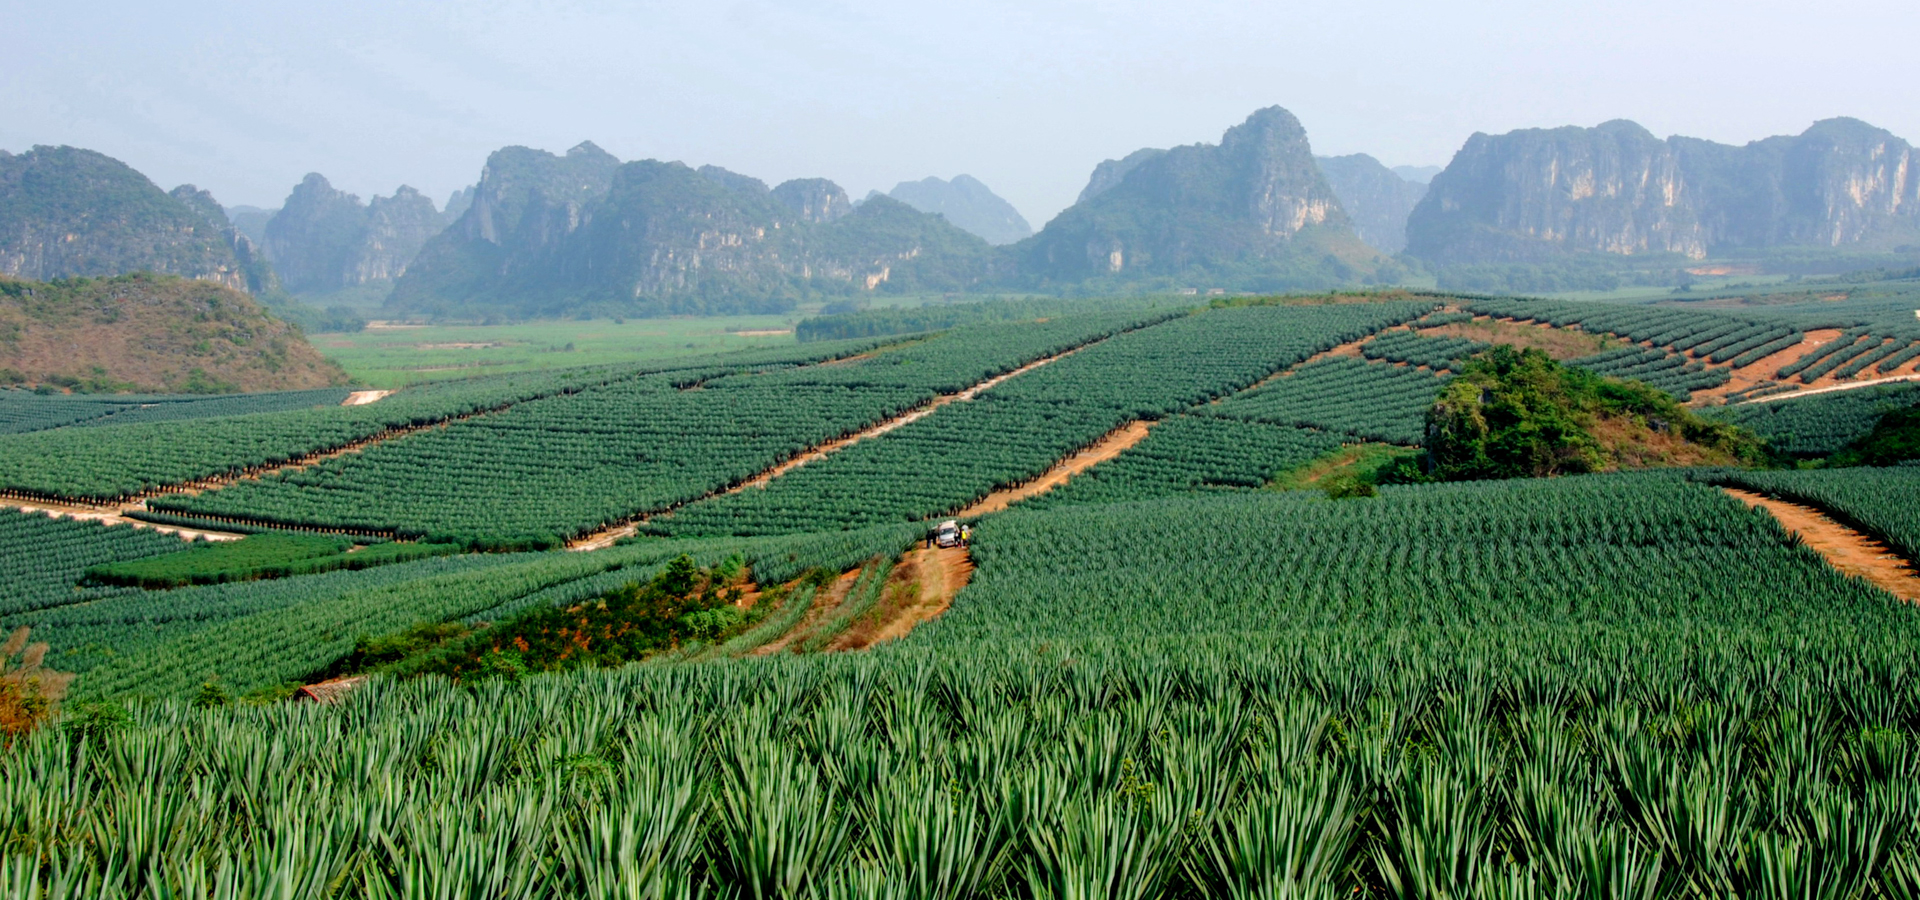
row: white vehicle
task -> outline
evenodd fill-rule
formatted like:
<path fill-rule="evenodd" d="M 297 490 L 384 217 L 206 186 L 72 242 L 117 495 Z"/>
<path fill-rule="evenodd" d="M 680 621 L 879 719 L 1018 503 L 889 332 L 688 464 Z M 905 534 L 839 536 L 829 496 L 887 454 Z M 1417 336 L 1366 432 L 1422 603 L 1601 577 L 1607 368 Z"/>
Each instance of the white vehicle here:
<path fill-rule="evenodd" d="M 960 546 L 962 538 L 960 528 L 956 520 L 946 520 L 937 525 L 934 532 L 934 542 L 937 547 L 948 548 Z"/>

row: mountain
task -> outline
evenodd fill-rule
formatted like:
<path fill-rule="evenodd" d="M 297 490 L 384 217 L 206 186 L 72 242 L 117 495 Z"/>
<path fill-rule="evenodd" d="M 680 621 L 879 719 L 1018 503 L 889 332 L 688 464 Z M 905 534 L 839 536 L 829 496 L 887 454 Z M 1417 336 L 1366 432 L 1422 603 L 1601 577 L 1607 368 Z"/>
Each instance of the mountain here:
<path fill-rule="evenodd" d="M 720 168 L 650 160 L 623 163 L 587 142 L 561 156 L 521 147 L 504 148 L 490 157 L 467 214 L 431 241 L 397 284 L 389 304 L 397 314 L 528 317 L 587 311 L 639 315 L 785 311 L 803 296 L 856 294 L 867 291 L 955 291 L 982 285 L 991 270 L 991 247 L 945 221 L 889 199 L 852 206 L 840 186 L 824 179 L 796 179 L 769 189 L 763 181 Z"/>
<path fill-rule="evenodd" d="M 246 236 L 257 246 L 265 242 L 265 225 L 279 209 L 268 209 L 247 205 L 224 207 L 227 221 Z"/>
<path fill-rule="evenodd" d="M 1167 150 L 1154 148 L 1142 148 L 1118 160 L 1112 159 L 1106 160 L 1096 166 L 1087 184 L 1077 198 L 1076 203 L 1083 203 L 1118 184 L 1130 172 L 1141 164 L 1166 154 Z"/>
<path fill-rule="evenodd" d="M 295 187 L 280 210 L 266 223 L 264 248 L 287 289 L 297 294 L 320 294 L 372 283 L 389 281 L 401 275 L 427 241 L 446 226 L 431 200 L 403 184 L 392 197 L 374 197 L 370 203 L 362 203 L 358 196 L 334 189 L 325 177 L 313 172 Z"/>
<path fill-rule="evenodd" d="M 822 178 L 789 180 L 773 189 L 769 195 L 802 221 L 816 223 L 832 222 L 852 212 L 853 206 L 844 190 L 832 181 Z"/>
<path fill-rule="evenodd" d="M 345 372 L 314 350 L 297 329 L 271 316 L 250 296 L 219 284 L 171 276 L 141 273 L 103 278 L 78 278 L 51 283 L 0 278 L 0 382 L 12 385 L 61 385 L 83 390 L 159 393 L 200 393 L 314 388 L 347 383 Z"/>
<path fill-rule="evenodd" d="M 1391 171 L 1405 180 L 1423 185 L 1429 184 L 1436 175 L 1443 171 L 1443 167 L 1437 166 L 1418 166 L 1403 165 L 1392 167 Z"/>
<path fill-rule="evenodd" d="M 252 238 L 229 220 L 226 210 L 215 200 L 211 193 L 186 183 L 175 188 L 169 195 L 197 213 L 209 228 L 219 232 L 233 253 L 248 292 L 260 296 L 277 292 L 279 288 L 278 278 L 261 249 Z"/>
<path fill-rule="evenodd" d="M 1319 167 L 1350 217 L 1359 236 L 1370 245 L 1389 254 L 1397 253 L 1404 248 L 1406 223 L 1411 212 L 1426 192 L 1426 185 L 1405 179 L 1366 153 L 1336 157 L 1316 157 Z"/>
<path fill-rule="evenodd" d="M 450 225 L 461 217 L 471 205 L 476 188 L 476 186 L 470 185 L 451 194 L 441 212 L 443 225 Z"/>
<path fill-rule="evenodd" d="M 1884 249 L 1920 240 L 1920 153 L 1890 133 L 1851 118 L 1820 121 L 1800 135 L 1769 138 L 1738 147 L 1680 136 L 1661 140 L 1633 122 L 1612 121 L 1593 128 L 1528 129 L 1497 136 L 1474 134 L 1434 182 L 1408 222 L 1408 253 L 1438 263 L 1537 262 L 1572 253 L 1633 254 L 1670 253 L 1696 259 L 1728 252 L 1793 247 Z"/>
<path fill-rule="evenodd" d="M 1038 234 L 1010 248 L 1024 280 L 1037 287 L 1079 284 L 1097 289 L 1124 282 L 1136 285 L 1196 283 L 1249 290 L 1330 286 L 1367 276 L 1379 257 L 1358 238 L 1336 194 L 1313 159 L 1305 130 L 1287 110 L 1270 106 L 1225 132 L 1219 145 L 1196 144 L 1163 151 L 1142 151 L 1098 167 L 1080 201 L 1060 214 Z"/>
<path fill-rule="evenodd" d="M 923 212 L 941 215 L 954 225 L 995 245 L 1009 244 L 1030 236 L 1033 229 L 1012 205 L 994 193 L 983 182 L 962 173 L 949 182 L 933 176 L 916 182 L 900 182 L 886 195 Z"/>
<path fill-rule="evenodd" d="M 468 209 L 460 218 L 426 243 L 406 274 L 396 281 L 390 303 L 399 309 L 447 314 L 464 310 L 471 300 L 476 307 L 509 305 L 511 298 L 498 290 L 503 282 L 535 279 L 550 265 L 559 240 L 578 228 L 587 203 L 607 194 L 620 161 L 588 141 L 560 156 L 520 146 L 508 147 L 491 154 L 476 185 Z"/>
<path fill-rule="evenodd" d="M 161 190 L 141 173 L 103 154 L 79 148 L 38 146 L 17 156 L 0 150 L 0 274 L 27 279 L 44 280 L 80 276 L 108 276 L 143 270 L 180 275 L 246 290 L 247 277 L 231 246 L 224 214 L 210 222 L 204 212 Z"/>

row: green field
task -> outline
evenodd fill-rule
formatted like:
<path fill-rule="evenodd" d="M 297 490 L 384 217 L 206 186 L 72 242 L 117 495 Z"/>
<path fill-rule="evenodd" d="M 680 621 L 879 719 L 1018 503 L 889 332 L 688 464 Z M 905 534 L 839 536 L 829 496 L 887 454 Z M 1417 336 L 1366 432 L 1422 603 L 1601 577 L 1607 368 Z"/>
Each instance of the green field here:
<path fill-rule="evenodd" d="M 0 626 L 13 635 L 0 660 L 0 896 L 29 898 L 763 898 L 1005 900 L 1052 898 L 1920 898 L 1920 613 L 1892 583 L 1846 575 L 1835 560 L 1893 571 L 1920 555 L 1920 481 L 1906 387 L 1704 407 L 1726 425 L 1708 427 L 1680 404 L 1800 339 L 1807 322 L 1738 310 L 1398 293 L 1183 304 L 1138 297 L 848 313 L 809 322 L 808 339 L 729 337 L 728 328 L 795 327 L 791 319 L 659 320 L 390 329 L 318 338 L 365 382 L 412 385 L 368 406 L 315 405 L 303 396 L 95 409 L 70 399 L 5 398 L 0 493 L 127 506 L 134 519 L 263 535 L 221 545 L 32 514 L 0 514 Z M 1478 314 L 1639 344 L 1566 361 L 1416 331 Z M 1906 364 L 1920 337 L 1877 317 L 1766 377 Z M 1615 471 L 1599 437 L 1672 450 L 1695 467 Z M 1802 537 L 1729 487 L 1815 508 L 1835 533 Z M 929 526 L 954 515 L 972 528 L 968 547 L 930 547 Z M 1869 445 L 1888 466 L 1847 467 Z M 1742 449 L 1702 456 L 1708 437 Z"/>
<path fill-rule="evenodd" d="M 388 389 L 421 382 L 478 375 L 605 364 L 645 363 L 673 357 L 788 344 L 800 315 L 646 319 L 541 321 L 494 325 L 413 325 L 374 323 L 357 333 L 326 333 L 312 336 L 312 344 L 325 356 L 340 364 L 359 385 Z"/>

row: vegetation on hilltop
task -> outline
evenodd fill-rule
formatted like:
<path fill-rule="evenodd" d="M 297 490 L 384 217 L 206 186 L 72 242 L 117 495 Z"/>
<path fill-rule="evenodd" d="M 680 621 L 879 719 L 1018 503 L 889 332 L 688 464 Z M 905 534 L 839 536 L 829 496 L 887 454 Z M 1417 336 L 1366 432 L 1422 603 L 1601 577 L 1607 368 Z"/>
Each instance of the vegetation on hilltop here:
<path fill-rule="evenodd" d="M 43 283 L 0 278 L 0 385 L 52 385 L 85 392 L 218 393 L 319 388 L 347 383 L 345 372 L 313 350 L 300 330 L 270 315 L 256 300 L 239 291 L 209 282 L 172 276 L 143 273 L 105 278 L 75 278 Z"/>
<path fill-rule="evenodd" d="M 1920 406 L 1912 406 L 1884 413 L 1870 432 L 1827 460 L 1828 466 L 1887 466 L 1920 459 Z"/>
<path fill-rule="evenodd" d="M 1700 419 L 1666 393 L 1635 382 L 1614 381 L 1556 363 L 1544 352 L 1499 344 L 1466 364 L 1465 371 L 1443 389 L 1427 416 L 1427 467 L 1431 476 L 1444 480 L 1537 477 L 1670 465 L 1749 463 L 1763 459 L 1760 442 L 1732 425 Z"/>

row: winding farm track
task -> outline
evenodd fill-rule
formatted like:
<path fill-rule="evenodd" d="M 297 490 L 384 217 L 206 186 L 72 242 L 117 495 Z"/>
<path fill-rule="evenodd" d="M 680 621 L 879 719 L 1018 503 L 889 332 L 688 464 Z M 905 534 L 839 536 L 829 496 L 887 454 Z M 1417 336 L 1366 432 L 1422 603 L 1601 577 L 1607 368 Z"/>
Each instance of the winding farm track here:
<path fill-rule="evenodd" d="M 187 541 L 202 538 L 212 541 L 229 541 L 243 539 L 243 534 L 159 524 L 127 517 L 124 513 L 131 510 L 117 507 L 95 507 L 48 503 L 33 503 L 21 501 L 8 501 L 1 505 L 29 513 L 41 513 L 56 518 L 67 518 L 83 521 L 95 521 L 105 525 L 128 525 L 138 528 L 147 528 L 163 534 L 173 534 Z"/>
<path fill-rule="evenodd" d="M 1876 386 L 1893 383 L 1920 381 L 1920 373 L 1916 373 L 1862 381 L 1842 383 L 1811 389 L 1782 393 L 1754 399 L 1746 402 L 1753 403 L 1763 403 Z"/>
<path fill-rule="evenodd" d="M 921 549 L 910 551 L 902 557 L 895 571 L 905 571 L 917 584 L 917 590 L 910 593 L 889 592 L 868 618 L 858 622 L 833 640 L 826 648 L 830 651 L 858 650 L 905 636 L 922 623 L 937 618 L 950 608 L 954 598 L 969 582 L 975 568 L 967 547 Z"/>
<path fill-rule="evenodd" d="M 1920 574 L 1910 562 L 1902 558 L 1884 543 L 1836 521 L 1818 508 L 1776 499 L 1754 492 L 1732 488 L 1722 488 L 1730 495 L 1750 506 L 1764 508 L 1786 528 L 1823 556 L 1837 571 L 1867 580 L 1901 600 L 1911 603 L 1920 603 Z"/>
<path fill-rule="evenodd" d="M 1048 492 L 1095 465 L 1113 458 L 1144 440 L 1156 422 L 1145 420 L 1135 420 L 1110 433 L 1094 443 L 1072 453 L 1035 479 L 1015 487 L 997 490 L 955 514 L 954 517 L 974 517 L 1007 509 L 1013 503 Z"/>

